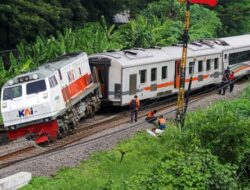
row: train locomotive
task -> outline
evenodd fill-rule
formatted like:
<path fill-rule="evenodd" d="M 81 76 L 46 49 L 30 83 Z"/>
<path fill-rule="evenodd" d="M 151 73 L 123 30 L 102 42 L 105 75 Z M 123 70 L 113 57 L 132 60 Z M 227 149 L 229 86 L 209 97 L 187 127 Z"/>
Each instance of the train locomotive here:
<path fill-rule="evenodd" d="M 88 57 L 85 53 L 75 53 L 62 56 L 28 73 L 17 76 L 13 79 L 8 81 L 2 88 L 1 101 L 1 110 L 4 123 L 4 127 L 8 129 L 7 135 L 9 140 L 13 140 L 23 136 L 31 136 L 38 143 L 49 141 L 68 134 L 71 130 L 75 129 L 80 118 L 90 115 L 99 109 L 101 101 L 109 102 L 114 106 L 127 106 L 135 94 L 142 100 L 156 98 L 178 93 L 180 76 L 179 72 L 181 61 L 182 47 L 179 43 L 168 47 L 154 47 L 146 49 L 138 48 L 127 50 L 95 54 Z M 188 46 L 188 54 L 186 70 L 186 78 L 185 83 L 189 82 L 191 75 L 193 75 L 193 79 L 192 89 L 200 88 L 212 84 L 220 84 L 225 69 L 229 67 L 231 71 L 234 71 L 236 77 L 242 76 L 250 73 L 250 34 L 245 35 L 216 39 L 207 39 L 191 42 Z"/>
<path fill-rule="evenodd" d="M 100 108 L 99 83 L 94 82 L 88 62 L 88 58 L 86 53 L 74 53 L 58 57 L 58 58 L 47 63 L 28 73 L 17 76 L 6 83 L 2 89 L 1 110 L 4 123 L 4 127 L 9 129 L 7 134 L 9 140 L 14 140 L 20 137 L 25 136 L 32 138 L 39 144 L 47 141 L 54 140 L 59 137 L 66 135 L 77 127 L 78 121 L 83 117 L 92 114 Z"/>

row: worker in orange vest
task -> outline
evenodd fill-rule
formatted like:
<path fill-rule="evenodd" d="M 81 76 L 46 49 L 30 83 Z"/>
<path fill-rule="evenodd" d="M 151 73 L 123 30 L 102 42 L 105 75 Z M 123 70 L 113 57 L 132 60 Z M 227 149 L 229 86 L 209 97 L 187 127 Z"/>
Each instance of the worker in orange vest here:
<path fill-rule="evenodd" d="M 133 123 L 133 121 L 137 122 L 138 111 L 139 111 L 140 106 L 140 102 L 137 95 L 136 94 L 132 100 L 131 100 L 129 104 L 131 109 L 131 123 Z"/>
<path fill-rule="evenodd" d="M 163 115 L 160 115 L 158 119 L 159 129 L 164 130 L 166 127 L 166 121 L 163 117 Z"/>
<path fill-rule="evenodd" d="M 157 120 L 157 117 L 156 119 L 155 115 L 157 112 L 157 110 L 153 110 L 153 111 L 148 112 L 145 120 L 149 122 L 150 123 L 151 123 Z"/>

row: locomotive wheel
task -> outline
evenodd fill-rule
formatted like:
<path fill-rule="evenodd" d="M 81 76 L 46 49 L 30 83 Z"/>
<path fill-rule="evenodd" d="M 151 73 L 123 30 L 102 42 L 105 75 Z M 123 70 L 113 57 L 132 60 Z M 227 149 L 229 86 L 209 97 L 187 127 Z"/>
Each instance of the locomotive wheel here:
<path fill-rule="evenodd" d="M 63 138 L 63 134 L 59 131 L 58 130 L 57 139 L 62 139 Z"/>

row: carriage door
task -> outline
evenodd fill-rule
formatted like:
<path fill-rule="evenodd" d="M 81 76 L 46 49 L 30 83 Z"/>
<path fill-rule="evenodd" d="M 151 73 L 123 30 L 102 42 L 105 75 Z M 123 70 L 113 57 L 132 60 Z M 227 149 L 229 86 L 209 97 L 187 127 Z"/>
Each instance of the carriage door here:
<path fill-rule="evenodd" d="M 96 82 L 98 81 L 100 82 L 102 95 L 104 99 L 108 99 L 109 89 L 109 68 L 111 64 L 111 60 L 107 58 L 103 58 L 97 57 L 99 58 L 89 58 L 89 62 L 92 73 L 94 78 Z"/>
<path fill-rule="evenodd" d="M 175 60 L 175 73 L 174 84 L 174 88 L 179 88 L 180 82 L 180 70 L 181 60 L 177 60 L 176 62 Z"/>
<path fill-rule="evenodd" d="M 129 95 L 133 95 L 137 93 L 137 74 L 133 74 L 129 75 Z"/>

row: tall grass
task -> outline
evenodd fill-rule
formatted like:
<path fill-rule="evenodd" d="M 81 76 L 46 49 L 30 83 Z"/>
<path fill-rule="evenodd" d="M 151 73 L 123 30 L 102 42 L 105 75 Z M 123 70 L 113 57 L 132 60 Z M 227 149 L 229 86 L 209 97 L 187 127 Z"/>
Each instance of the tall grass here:
<path fill-rule="evenodd" d="M 205 110 L 199 110 L 188 114 L 186 127 L 184 131 L 180 131 L 175 127 L 171 127 L 167 129 L 163 136 L 156 138 L 149 136 L 146 132 L 141 132 L 131 138 L 120 143 L 111 151 L 107 151 L 96 153 L 88 160 L 83 162 L 78 166 L 74 168 L 62 168 L 53 178 L 45 177 L 35 177 L 30 184 L 23 189 L 27 190 L 34 189 L 82 189 L 86 190 L 99 189 L 162 189 L 185 189 L 185 187 L 200 189 L 234 189 L 246 187 L 250 185 L 248 179 L 249 172 L 246 167 L 250 165 L 247 158 L 250 153 L 250 133 L 249 129 L 250 123 L 250 101 L 249 97 L 250 88 L 247 88 L 241 97 L 232 101 L 225 101 L 216 103 Z M 122 162 L 121 160 L 121 152 L 125 152 Z"/>

